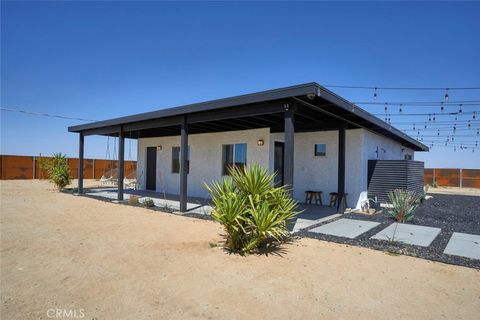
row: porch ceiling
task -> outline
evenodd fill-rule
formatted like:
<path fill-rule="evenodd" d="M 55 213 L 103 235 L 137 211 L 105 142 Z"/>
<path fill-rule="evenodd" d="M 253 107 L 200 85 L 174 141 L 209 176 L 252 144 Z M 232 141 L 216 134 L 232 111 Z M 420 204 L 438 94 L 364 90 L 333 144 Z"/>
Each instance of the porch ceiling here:
<path fill-rule="evenodd" d="M 388 124 L 315 83 L 302 85 L 252 94 L 152 112 L 76 126 L 68 128 L 72 132 L 82 132 L 85 136 L 94 134 L 116 136 L 122 128 L 125 137 L 135 139 L 147 137 L 172 136 L 180 136 L 180 126 L 185 116 L 187 120 L 189 134 L 242 130 L 268 127 L 273 132 L 284 132 L 284 114 L 287 107 L 295 106 L 295 132 L 301 132 L 335 130 L 346 125 L 348 129 L 363 128 L 391 138 L 410 148 L 419 151 L 427 151 L 427 147 Z"/>

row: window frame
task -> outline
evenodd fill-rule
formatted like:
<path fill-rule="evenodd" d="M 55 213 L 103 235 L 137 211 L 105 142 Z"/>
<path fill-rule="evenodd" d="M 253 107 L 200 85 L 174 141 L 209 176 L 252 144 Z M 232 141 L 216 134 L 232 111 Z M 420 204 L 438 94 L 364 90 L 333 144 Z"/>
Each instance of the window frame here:
<path fill-rule="evenodd" d="M 222 176 L 231 176 L 228 172 L 227 165 L 231 165 L 232 167 L 236 167 L 237 165 L 235 159 L 236 158 L 237 146 L 241 145 L 245 146 L 244 150 L 245 150 L 243 166 L 247 166 L 248 145 L 247 143 L 232 143 L 228 144 L 222 144 L 222 155 L 221 168 L 221 172 Z M 231 156 L 231 163 L 226 164 L 226 154 L 225 149 L 228 145 L 230 147 L 232 151 Z"/>
<path fill-rule="evenodd" d="M 314 157 L 326 157 L 327 155 L 327 144 L 325 143 L 315 143 L 314 146 Z M 324 147 L 324 149 L 323 154 L 319 152 L 318 154 L 317 151 L 317 145 L 323 145 Z"/>
<path fill-rule="evenodd" d="M 180 163 L 181 147 L 179 146 L 172 146 L 171 151 L 171 173 L 174 174 L 179 174 L 180 172 L 180 168 L 181 164 Z M 190 162 L 190 144 L 187 149 L 187 174 L 189 174 Z M 178 161 L 178 172 L 174 170 L 174 161 Z M 174 157 L 174 150 L 177 149 L 178 149 L 178 157 L 176 160 Z"/>

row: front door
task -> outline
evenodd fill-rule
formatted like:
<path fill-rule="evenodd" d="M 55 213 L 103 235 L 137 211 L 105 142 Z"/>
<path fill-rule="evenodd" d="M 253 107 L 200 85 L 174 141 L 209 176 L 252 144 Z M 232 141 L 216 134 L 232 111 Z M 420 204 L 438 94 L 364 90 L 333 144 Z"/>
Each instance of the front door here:
<path fill-rule="evenodd" d="M 280 186 L 284 186 L 284 143 L 282 142 L 277 142 L 277 140 L 274 144 L 274 170 L 276 173 L 275 181 L 274 182 L 276 187 Z"/>
<path fill-rule="evenodd" d="M 149 190 L 156 190 L 156 172 L 157 152 L 156 147 L 147 147 L 146 168 L 146 189 Z"/>

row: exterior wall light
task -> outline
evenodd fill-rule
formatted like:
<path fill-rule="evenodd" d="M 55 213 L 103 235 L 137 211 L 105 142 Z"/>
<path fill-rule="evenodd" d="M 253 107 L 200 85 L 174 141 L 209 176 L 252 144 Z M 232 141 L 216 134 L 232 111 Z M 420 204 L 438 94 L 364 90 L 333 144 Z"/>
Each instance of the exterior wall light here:
<path fill-rule="evenodd" d="M 161 151 L 163 149 L 162 145 L 158 145 L 157 148 L 158 151 Z"/>
<path fill-rule="evenodd" d="M 259 139 L 258 141 L 257 139 L 257 146 L 263 146 L 264 144 L 264 140 L 263 139 Z"/>

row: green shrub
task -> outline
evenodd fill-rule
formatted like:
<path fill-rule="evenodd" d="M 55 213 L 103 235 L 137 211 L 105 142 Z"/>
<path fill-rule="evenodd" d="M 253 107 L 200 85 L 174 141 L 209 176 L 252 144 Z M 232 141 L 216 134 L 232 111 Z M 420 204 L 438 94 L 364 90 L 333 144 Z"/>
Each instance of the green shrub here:
<path fill-rule="evenodd" d="M 155 206 L 154 201 L 152 199 L 148 198 L 146 198 L 145 200 L 144 198 L 143 205 L 145 207 L 150 208 Z"/>
<path fill-rule="evenodd" d="M 388 193 L 389 201 L 392 207 L 388 209 L 388 213 L 396 220 L 399 222 L 404 222 L 412 220 L 414 216 L 413 214 L 419 205 L 421 197 L 410 191 L 401 189 L 395 189 Z"/>
<path fill-rule="evenodd" d="M 128 204 L 133 205 L 138 205 L 139 203 L 139 197 L 137 196 L 132 195 L 130 196 L 129 196 L 128 200 Z"/>
<path fill-rule="evenodd" d="M 249 254 L 257 249 L 269 240 L 279 241 L 288 235 L 287 222 L 300 212 L 295 211 L 297 204 L 290 196 L 286 187 L 274 187 L 273 183 L 275 175 L 255 164 L 249 167 L 235 167 L 230 169 L 231 177 L 205 186 L 212 198 L 214 206 L 211 216 L 222 225 L 226 233 L 226 247 L 233 252 L 244 254 Z"/>
<path fill-rule="evenodd" d="M 55 184 L 56 188 L 60 191 L 69 184 L 71 180 L 70 175 L 70 171 L 67 160 L 66 156 L 61 153 L 55 153 L 50 161 L 48 165 L 48 177 L 51 182 Z"/>

